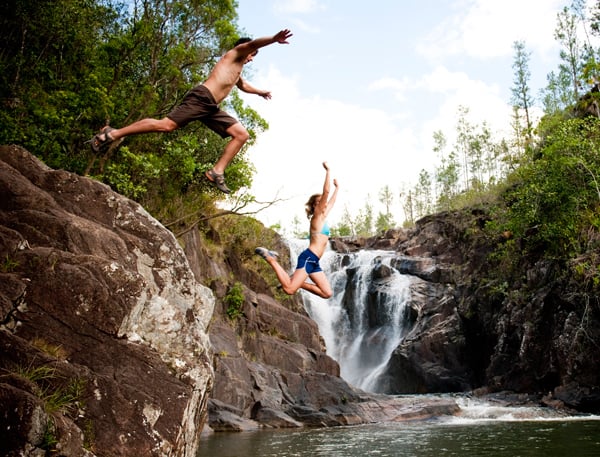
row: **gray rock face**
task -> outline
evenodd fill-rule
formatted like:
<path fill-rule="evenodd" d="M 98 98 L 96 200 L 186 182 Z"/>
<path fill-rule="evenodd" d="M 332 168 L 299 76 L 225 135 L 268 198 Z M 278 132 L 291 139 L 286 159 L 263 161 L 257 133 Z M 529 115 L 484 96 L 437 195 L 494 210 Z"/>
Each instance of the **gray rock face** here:
<path fill-rule="evenodd" d="M 564 261 L 551 261 L 524 257 L 516 260 L 524 272 L 514 284 L 498 284 L 489 274 L 494 267 L 487 256 L 500 244 L 507 241 L 507 233 L 498 233 L 495 239 L 482 231 L 487 217 L 482 210 L 443 213 L 422 218 L 411 230 L 395 230 L 372 239 L 334 240 L 333 246 L 339 253 L 376 248 L 394 250 L 395 260 L 391 263 L 399 272 L 417 277 L 412 293 L 412 329 L 393 353 L 380 383 L 381 391 L 388 393 L 417 393 L 473 390 L 481 394 L 507 391 L 530 395 L 553 407 L 565 407 L 585 412 L 600 412 L 600 353 L 597 349 L 600 338 L 600 300 L 591 283 L 583 283 L 570 274 Z"/>
<path fill-rule="evenodd" d="M 213 379 L 209 340 L 206 330 L 213 311 L 214 297 L 211 291 L 196 281 L 183 252 L 173 235 L 137 204 L 115 193 L 101 183 L 65 172 L 50 169 L 19 147 L 0 147 L 0 256 L 3 264 L 0 270 L 0 369 L 12 376 L 0 378 L 0 399 L 11 398 L 23 419 L 4 413 L 0 427 L 0 446 L 4 454 L 39 447 L 39 422 L 53 424 L 43 429 L 59 441 L 53 445 L 65 456 L 89 454 L 108 455 L 152 455 L 195 456 L 200 437 L 199 426 L 206 418 L 206 406 Z M 18 443 L 12 443 L 12 425 L 31 423 Z M 53 408 L 48 393 L 62 399 L 63 405 Z M 52 420 L 44 422 L 44 413 Z"/>

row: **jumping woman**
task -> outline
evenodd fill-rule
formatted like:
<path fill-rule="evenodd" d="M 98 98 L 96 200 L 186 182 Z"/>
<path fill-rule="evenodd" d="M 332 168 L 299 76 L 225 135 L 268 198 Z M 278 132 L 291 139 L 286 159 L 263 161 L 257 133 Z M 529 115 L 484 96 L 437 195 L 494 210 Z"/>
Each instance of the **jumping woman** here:
<path fill-rule="evenodd" d="M 338 189 L 337 179 L 332 180 L 335 188 L 330 198 L 330 176 L 328 164 L 323 161 L 323 166 L 326 171 L 322 194 L 315 194 L 311 196 L 306 204 L 306 212 L 310 222 L 310 246 L 299 255 L 295 272 L 290 276 L 277 261 L 278 254 L 263 247 L 257 247 L 254 252 L 264 258 L 273 269 L 285 293 L 291 295 L 301 288 L 326 299 L 332 297 L 332 290 L 329 282 L 319 263 L 322 256 L 328 244 L 330 232 L 326 219 L 336 200 Z M 306 282 L 307 278 L 311 278 L 312 282 Z"/>

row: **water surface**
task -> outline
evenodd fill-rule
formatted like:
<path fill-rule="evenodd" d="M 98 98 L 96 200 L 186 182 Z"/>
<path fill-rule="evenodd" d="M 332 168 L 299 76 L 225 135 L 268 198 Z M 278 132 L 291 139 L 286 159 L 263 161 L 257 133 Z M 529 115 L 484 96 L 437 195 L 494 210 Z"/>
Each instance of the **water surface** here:
<path fill-rule="evenodd" d="M 600 420 L 568 419 L 546 419 L 542 420 L 436 421 L 386 424 L 293 431 L 270 431 L 231 433 L 215 433 L 203 437 L 198 457 L 411 457 L 473 457 L 477 456 L 504 457 L 600 457 Z"/>

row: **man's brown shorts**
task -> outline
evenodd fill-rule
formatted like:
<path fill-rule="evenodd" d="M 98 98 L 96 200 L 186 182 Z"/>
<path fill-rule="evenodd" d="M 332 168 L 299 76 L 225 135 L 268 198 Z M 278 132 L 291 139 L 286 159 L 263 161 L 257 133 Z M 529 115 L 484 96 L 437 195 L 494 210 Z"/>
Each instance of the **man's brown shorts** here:
<path fill-rule="evenodd" d="M 237 120 L 219 108 L 219 107 L 210 91 L 204 85 L 198 85 L 187 93 L 184 97 L 181 103 L 170 112 L 167 117 L 172 120 L 181 128 L 193 121 L 197 120 L 202 122 L 208 127 L 224 138 L 230 136 L 226 131 L 230 126 L 238 122 Z"/>

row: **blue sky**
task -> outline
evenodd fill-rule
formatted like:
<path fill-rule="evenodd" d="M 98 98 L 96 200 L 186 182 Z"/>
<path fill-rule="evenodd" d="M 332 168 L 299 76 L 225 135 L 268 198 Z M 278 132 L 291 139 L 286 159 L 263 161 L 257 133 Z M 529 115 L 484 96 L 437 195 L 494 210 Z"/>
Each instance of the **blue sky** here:
<path fill-rule="evenodd" d="M 251 192 L 259 200 L 287 199 L 256 216 L 267 225 L 278 223 L 288 230 L 295 216 L 304 221 L 303 205 L 309 196 L 321 190 L 324 175 L 321 163 L 326 159 L 340 184 L 340 196 L 329 221 L 334 225 L 340 219 L 345 206 L 355 216 L 368 200 L 379 212 L 378 193 L 386 184 L 395 195 L 415 184 L 422 169 L 433 172 L 437 159 L 432 151 L 434 131 L 440 130 L 450 137 L 454 133 L 459 105 L 469 108 L 469 120 L 475 124 L 488 123 L 502 138 L 509 130 L 511 87 L 513 83 L 513 42 L 523 39 L 530 54 L 531 88 L 535 96 L 545 86 L 547 74 L 558 67 L 558 46 L 554 39 L 557 12 L 571 2 L 555 0 L 424 0 L 418 1 L 396 0 L 351 1 L 345 0 L 238 0 L 239 27 L 252 37 L 269 36 L 286 27 L 294 34 L 287 44 L 274 44 L 262 49 L 254 61 L 245 68 L 243 76 L 255 86 L 273 92 L 271 101 L 243 93 L 244 100 L 269 122 L 270 127 L 247 152 L 257 171 Z M 400 224 L 404 218 L 397 196 L 394 217 Z"/>

